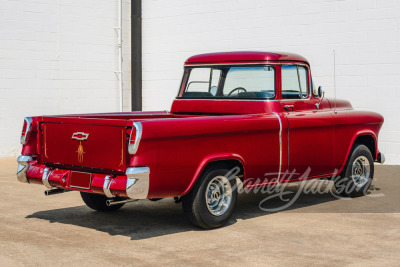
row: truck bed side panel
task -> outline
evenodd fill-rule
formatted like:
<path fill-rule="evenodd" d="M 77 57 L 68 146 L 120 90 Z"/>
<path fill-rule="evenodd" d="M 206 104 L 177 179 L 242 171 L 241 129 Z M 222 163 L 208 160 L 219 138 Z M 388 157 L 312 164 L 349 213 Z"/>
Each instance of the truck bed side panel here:
<path fill-rule="evenodd" d="M 172 119 L 153 121 L 143 121 L 143 136 L 137 153 L 132 159 L 130 166 L 150 166 L 150 185 L 149 198 L 177 196 L 185 192 L 195 177 L 196 170 L 201 162 L 209 156 L 227 153 L 240 155 L 244 160 L 246 171 L 246 179 L 253 179 L 254 184 L 258 178 L 258 183 L 270 179 L 276 178 L 278 174 L 280 161 L 280 122 L 275 114 L 267 115 L 240 115 L 177 119 Z M 266 172 L 271 174 L 266 176 Z"/>

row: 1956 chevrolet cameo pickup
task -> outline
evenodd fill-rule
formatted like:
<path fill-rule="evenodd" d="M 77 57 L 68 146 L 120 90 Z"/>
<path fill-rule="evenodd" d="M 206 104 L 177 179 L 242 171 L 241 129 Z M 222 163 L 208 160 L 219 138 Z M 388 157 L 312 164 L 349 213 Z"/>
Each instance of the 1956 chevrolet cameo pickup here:
<path fill-rule="evenodd" d="M 232 214 L 237 198 L 237 183 L 243 182 L 244 188 L 257 188 L 317 178 L 334 178 L 336 189 L 340 194 L 350 197 L 364 195 L 373 180 L 375 162 L 383 163 L 385 157 L 378 150 L 378 134 L 384 120 L 378 113 L 354 110 L 348 101 L 325 99 L 320 87 L 316 89 L 312 81 L 310 66 L 305 58 L 296 54 L 263 52 L 228 52 L 197 55 L 187 59 L 179 92 L 169 112 L 138 112 L 25 117 L 21 138 L 22 152 L 18 160 L 17 179 L 22 182 L 43 185 L 47 188 L 46 195 L 78 190 L 87 206 L 98 211 L 114 211 L 131 201 L 143 199 L 155 200 L 170 197 L 182 202 L 183 210 L 192 223 L 206 229 L 220 227 L 226 223 Z"/>

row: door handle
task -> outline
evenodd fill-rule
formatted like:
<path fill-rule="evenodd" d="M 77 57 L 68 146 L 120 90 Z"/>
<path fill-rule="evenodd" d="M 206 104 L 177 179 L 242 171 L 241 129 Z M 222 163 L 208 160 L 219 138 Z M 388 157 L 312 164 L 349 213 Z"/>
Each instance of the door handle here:
<path fill-rule="evenodd" d="M 294 109 L 294 105 L 284 105 L 284 109 L 287 111 L 293 111 Z"/>

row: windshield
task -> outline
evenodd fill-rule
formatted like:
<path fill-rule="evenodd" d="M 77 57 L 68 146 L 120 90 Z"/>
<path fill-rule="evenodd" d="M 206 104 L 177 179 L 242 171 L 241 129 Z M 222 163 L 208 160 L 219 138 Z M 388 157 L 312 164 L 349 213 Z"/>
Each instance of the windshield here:
<path fill-rule="evenodd" d="M 268 65 L 256 66 L 228 66 L 198 67 L 186 68 L 185 71 L 184 84 L 182 86 L 184 89 L 177 98 L 203 98 L 212 99 L 216 98 L 239 99 L 271 99 L 275 97 L 275 70 L 273 66 Z"/>

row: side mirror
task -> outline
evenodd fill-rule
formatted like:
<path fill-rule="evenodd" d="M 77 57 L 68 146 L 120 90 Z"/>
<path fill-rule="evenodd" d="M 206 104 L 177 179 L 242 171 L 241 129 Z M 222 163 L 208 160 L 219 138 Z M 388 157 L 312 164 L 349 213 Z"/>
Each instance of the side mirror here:
<path fill-rule="evenodd" d="M 319 86 L 318 89 L 318 96 L 319 98 L 323 98 L 325 92 L 323 91 L 321 86 Z"/>

